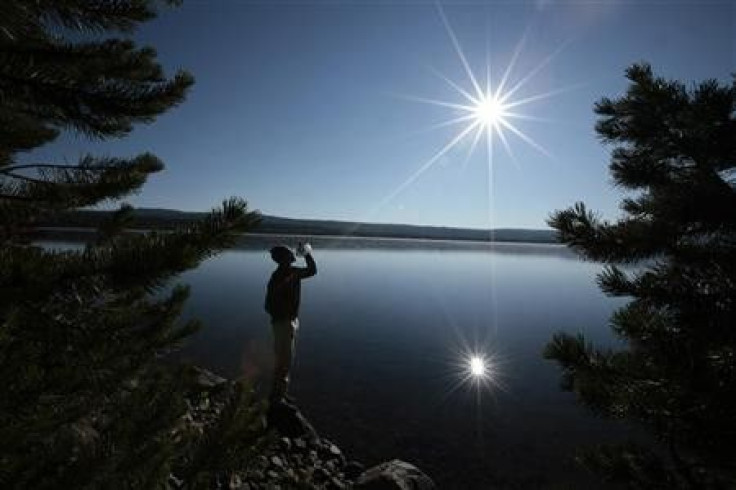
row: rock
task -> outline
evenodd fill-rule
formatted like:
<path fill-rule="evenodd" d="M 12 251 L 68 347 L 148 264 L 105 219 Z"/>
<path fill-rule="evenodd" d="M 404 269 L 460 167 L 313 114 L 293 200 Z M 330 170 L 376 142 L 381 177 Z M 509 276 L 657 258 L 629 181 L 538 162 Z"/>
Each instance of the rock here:
<path fill-rule="evenodd" d="M 203 388 L 213 388 L 216 386 L 226 382 L 227 380 L 218 376 L 211 372 L 201 368 L 195 368 L 197 373 L 196 377 L 196 381 L 197 385 Z"/>
<path fill-rule="evenodd" d="M 327 484 L 326 487 L 329 490 L 342 490 L 348 487 L 338 478 L 336 477 L 332 477 Z"/>
<path fill-rule="evenodd" d="M 87 451 L 93 451 L 100 437 L 98 431 L 94 428 L 91 420 L 85 418 L 77 421 L 62 428 L 60 432 L 62 436 L 69 444 L 74 446 L 76 451 L 84 450 Z"/>
<path fill-rule="evenodd" d="M 291 440 L 286 437 L 284 437 L 280 439 L 280 446 L 283 451 L 288 452 L 291 450 L 292 444 Z"/>
<path fill-rule="evenodd" d="M 364 465 L 356 461 L 349 461 L 343 469 L 346 477 L 351 480 L 358 478 L 365 469 Z"/>
<path fill-rule="evenodd" d="M 318 447 L 318 452 L 323 458 L 328 459 L 337 459 L 342 462 L 344 459 L 342 452 L 337 446 L 330 441 L 326 439 L 322 439 Z"/>
<path fill-rule="evenodd" d="M 336 445 L 332 444 L 331 443 L 328 449 L 330 453 L 334 456 L 342 456 L 342 452 L 341 451 Z"/>
<path fill-rule="evenodd" d="M 229 484 L 229 488 L 233 490 L 242 488 L 242 483 L 243 483 L 239 475 L 235 474 L 232 474 L 230 478 Z"/>
<path fill-rule="evenodd" d="M 393 460 L 371 468 L 362 473 L 355 482 L 354 490 L 435 490 L 436 486 L 430 478 L 413 465 L 400 460 Z"/>
<path fill-rule="evenodd" d="M 178 478 L 173 474 L 169 474 L 168 483 L 169 488 L 179 489 L 184 487 L 184 482 L 183 480 Z"/>
<path fill-rule="evenodd" d="M 314 472 L 314 479 L 319 482 L 323 482 L 329 479 L 331 476 L 328 470 L 324 468 L 320 467 L 317 467 Z"/>
<path fill-rule="evenodd" d="M 199 403 L 197 407 L 197 409 L 201 411 L 205 411 L 209 409 L 210 407 L 210 400 L 208 397 L 204 397 Z"/>
<path fill-rule="evenodd" d="M 296 407 L 284 401 L 276 402 L 270 406 L 267 416 L 268 426 L 274 428 L 283 436 L 291 438 L 302 437 L 313 438 L 317 439 L 317 434 L 315 430 L 312 426 Z"/>
<path fill-rule="evenodd" d="M 271 463 L 275 466 L 279 468 L 282 468 L 284 465 L 281 459 L 277 456 L 272 456 L 271 459 Z"/>
<path fill-rule="evenodd" d="M 297 438 L 294 442 L 294 443 L 298 449 L 303 450 L 304 450 L 307 448 L 307 444 L 305 440 L 301 438 Z"/>

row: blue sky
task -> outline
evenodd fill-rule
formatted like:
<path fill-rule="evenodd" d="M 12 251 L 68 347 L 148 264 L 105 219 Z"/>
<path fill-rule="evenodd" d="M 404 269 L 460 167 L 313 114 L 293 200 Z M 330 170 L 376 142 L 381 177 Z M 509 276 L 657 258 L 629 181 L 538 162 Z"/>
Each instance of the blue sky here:
<path fill-rule="evenodd" d="M 263 213 L 294 217 L 474 227 L 543 227 L 550 212 L 581 200 L 615 219 L 620 193 L 611 187 L 607 169 L 609 148 L 603 147 L 594 134 L 592 104 L 602 96 L 615 96 L 627 88 L 623 70 L 635 61 L 649 61 L 659 75 L 691 82 L 713 77 L 727 83 L 736 68 L 736 2 L 593 1 L 443 2 L 443 9 L 472 69 L 484 83 L 487 65 L 496 84 L 525 32 L 526 38 L 506 86 L 513 86 L 555 52 L 562 49 L 513 95 L 516 100 L 559 90 L 558 94 L 523 105 L 518 111 L 545 121 L 514 120 L 515 126 L 549 153 L 545 155 L 507 130 L 512 158 L 497 138 L 494 144 L 492 180 L 489 193 L 488 156 L 482 143 L 468 159 L 472 137 L 462 141 L 397 194 L 387 199 L 465 126 L 428 127 L 457 116 L 456 109 L 411 101 L 409 96 L 463 103 L 462 96 L 435 73 L 439 72 L 470 92 L 472 86 L 445 28 L 437 4 L 431 1 L 269 2 L 189 0 L 179 9 L 168 9 L 136 34 L 138 41 L 155 46 L 166 69 L 187 68 L 197 81 L 186 102 L 148 126 L 140 126 L 125 139 L 96 143 L 77 136 L 67 136 L 29 156 L 32 160 L 73 161 L 83 152 L 123 156 L 151 150 L 165 161 L 167 169 L 152 178 L 140 194 L 128 200 L 137 206 L 206 210 L 232 194 L 242 196 Z"/>

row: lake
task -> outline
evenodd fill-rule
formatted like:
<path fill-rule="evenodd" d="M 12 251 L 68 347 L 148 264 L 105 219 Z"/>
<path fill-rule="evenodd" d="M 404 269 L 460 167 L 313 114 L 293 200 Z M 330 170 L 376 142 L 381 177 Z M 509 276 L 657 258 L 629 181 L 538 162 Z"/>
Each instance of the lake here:
<path fill-rule="evenodd" d="M 578 446 L 622 438 L 629 432 L 624 427 L 596 419 L 576 405 L 574 395 L 559 391 L 559 369 L 540 355 L 555 331 L 584 332 L 591 340 L 610 345 L 615 343 L 606 323 L 612 311 L 624 302 L 605 297 L 595 286 L 595 276 L 601 265 L 583 262 L 559 245 L 411 241 L 403 240 L 313 240 L 319 274 L 303 283 L 296 358 L 292 374 L 291 394 L 322 435 L 336 441 L 349 457 L 370 464 L 398 457 L 418 465 L 443 488 L 589 488 L 598 483 L 570 460 Z M 266 283 L 274 266 L 267 249 L 283 240 L 261 237 L 250 239 L 181 277 L 193 288 L 186 315 L 201 318 L 207 326 L 186 345 L 183 356 L 226 377 L 247 376 L 264 394 L 268 388 L 272 357 L 269 319 L 263 308 Z M 487 383 L 465 382 L 469 351 L 488 356 L 492 377 Z M 283 241 L 294 246 L 294 238 Z"/>
<path fill-rule="evenodd" d="M 559 369 L 541 353 L 555 331 L 582 332 L 591 340 L 606 346 L 617 344 L 607 325 L 610 314 L 625 302 L 605 297 L 594 284 L 600 265 L 581 261 L 562 245 L 319 238 L 311 239 L 319 273 L 303 283 L 296 356 L 290 393 L 321 435 L 335 441 L 349 457 L 370 465 L 396 458 L 414 463 L 433 478 L 440 489 L 572 489 L 607 488 L 571 461 L 579 447 L 636 435 L 626 427 L 595 418 L 575 404 L 575 396 L 559 391 Z M 180 356 L 228 378 L 247 377 L 264 396 L 268 391 L 273 357 L 269 319 L 263 308 L 266 284 L 274 267 L 267 250 L 277 243 L 296 244 L 295 237 L 248 236 L 235 248 L 182 275 L 177 282 L 189 283 L 193 291 L 183 316 L 200 318 L 206 327 L 189 339 Z M 468 355 L 472 352 L 487 357 L 490 376 L 483 385 L 468 379 Z M 58 242 L 49 246 L 75 246 Z"/>

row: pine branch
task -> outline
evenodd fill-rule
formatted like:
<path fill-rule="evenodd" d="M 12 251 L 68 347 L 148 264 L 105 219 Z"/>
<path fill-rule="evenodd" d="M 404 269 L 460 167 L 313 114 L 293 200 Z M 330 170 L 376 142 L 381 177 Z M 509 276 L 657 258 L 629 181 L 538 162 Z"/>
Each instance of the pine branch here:
<path fill-rule="evenodd" d="M 232 198 L 223 202 L 222 208 L 213 210 L 206 219 L 170 233 L 152 233 L 124 236 L 114 242 L 108 247 L 102 247 L 87 255 L 86 260 L 99 264 L 117 287 L 125 287 L 131 283 L 139 284 L 151 291 L 157 289 L 169 278 L 196 265 L 234 243 L 237 233 L 247 232 L 259 221 L 259 214 L 247 211 L 247 204 L 243 199 Z"/>
<path fill-rule="evenodd" d="M 633 218 L 613 224 L 600 220 L 596 214 L 588 210 L 583 203 L 577 203 L 574 207 L 553 213 L 547 221 L 550 226 L 558 231 L 558 239 L 589 260 L 611 263 L 633 263 L 666 253 L 675 245 L 672 231 L 658 222 L 647 219 Z"/>
<path fill-rule="evenodd" d="M 109 242 L 117 237 L 124 229 L 132 227 L 134 219 L 132 206 L 128 204 L 124 204 L 108 218 L 101 223 L 98 229 L 97 245 L 101 245 Z"/>
<path fill-rule="evenodd" d="M 588 450 L 579 454 L 577 458 L 582 465 L 600 475 L 604 476 L 605 480 L 612 483 L 622 484 L 634 489 L 649 490 L 673 490 L 686 488 L 683 483 L 661 459 L 661 458 L 648 449 L 634 443 L 627 443 L 613 446 L 598 446 L 593 450 Z"/>
<path fill-rule="evenodd" d="M 149 81 L 115 79 L 114 74 L 109 78 L 103 73 L 100 80 L 86 80 L 84 73 L 77 76 L 59 71 L 48 73 L 40 72 L 32 64 L 26 68 L 9 65 L 0 76 L 0 90 L 28 95 L 14 101 L 12 105 L 6 105 L 4 110 L 34 118 L 50 121 L 59 126 L 72 128 L 93 137 L 122 136 L 130 132 L 133 122 L 151 122 L 153 118 L 165 110 L 182 102 L 188 89 L 194 82 L 190 74 L 180 71 L 170 80 L 158 81 L 156 77 Z"/>
<path fill-rule="evenodd" d="M 190 74 L 180 71 L 167 81 L 151 47 L 137 49 L 131 40 L 109 39 L 97 42 L 71 43 L 49 38 L 32 43 L 13 43 L 4 46 L 0 43 L 0 93 L 12 93 L 15 97 L 3 99 L 0 109 L 12 123 L 23 118 L 30 124 L 42 127 L 52 121 L 56 126 L 72 128 L 94 137 L 127 135 L 135 122 L 149 122 L 157 115 L 182 101 L 193 80 Z"/>
<path fill-rule="evenodd" d="M 223 202 L 222 207 L 212 211 L 208 217 L 201 221 L 170 233 L 160 232 L 120 236 L 115 240 L 78 251 L 48 253 L 38 248 L 14 247 L 0 249 L 0 262 L 7 265 L 0 272 L 0 289 L 6 291 L 6 300 L 12 302 L 29 296 L 42 297 L 55 290 L 64 290 L 68 283 L 87 277 L 104 277 L 107 285 L 122 290 L 135 286 L 151 291 L 161 288 L 168 279 L 196 265 L 233 244 L 237 235 L 251 229 L 259 220 L 258 212 L 248 212 L 246 201 L 236 198 L 232 198 Z"/>
<path fill-rule="evenodd" d="M 615 266 L 608 266 L 597 276 L 596 281 L 600 289 L 607 295 L 616 297 L 625 296 L 631 296 L 635 293 L 634 285 L 627 275 L 619 268 Z"/>
<path fill-rule="evenodd" d="M 0 24 L 0 32 L 5 40 L 18 40 L 28 33 L 30 25 L 41 25 L 48 30 L 58 27 L 74 31 L 100 33 L 114 30 L 129 33 L 139 24 L 155 17 L 157 13 L 155 7 L 158 2 L 173 5 L 182 3 L 178 0 L 171 0 L 160 2 L 153 0 L 116 0 L 103 2 L 91 0 L 40 0 L 32 1 L 26 0 L 11 2 L 4 6 L 4 16 Z"/>
<path fill-rule="evenodd" d="M 585 405 L 595 413 L 611 417 L 621 417 L 625 411 L 625 407 L 619 403 L 612 403 L 619 398 L 618 389 L 621 379 L 613 369 L 614 353 L 594 349 L 581 333 L 575 336 L 564 333 L 554 334 L 552 341 L 547 344 L 543 354 L 545 358 L 557 361 L 563 371 L 561 382 L 561 388 L 566 391 L 574 391 Z"/>
<path fill-rule="evenodd" d="M 36 203 L 39 208 L 61 210 L 94 205 L 106 200 L 116 199 L 135 191 L 144 184 L 149 174 L 160 171 L 163 167 L 161 161 L 153 155 L 146 153 L 130 159 L 110 158 L 111 157 L 98 158 L 87 156 L 81 158 L 78 166 L 58 165 L 21 165 L 0 170 L 0 177 L 5 177 L 5 184 L 0 180 L 0 187 L 3 191 L 2 198 Z M 14 170 L 33 168 L 37 170 L 38 177 L 17 174 Z M 22 181 L 8 185 L 7 179 Z"/>
<path fill-rule="evenodd" d="M 0 169 L 12 163 L 12 155 L 18 151 L 27 151 L 53 140 L 58 136 L 59 131 L 51 127 L 46 123 L 35 118 L 15 112 L 11 113 L 0 104 L 0 125 L 3 129 L 0 133 Z"/>
<path fill-rule="evenodd" d="M 22 165 L 16 165 L 0 169 L 0 174 L 10 175 L 17 170 L 32 169 L 39 170 L 43 169 L 60 170 L 79 170 L 82 164 L 74 165 L 41 164 L 26 164 Z M 105 171 L 109 167 L 105 165 L 94 166 L 93 164 L 87 163 L 84 168 L 85 171 Z M 83 159 L 82 162 L 89 162 L 91 157 L 86 157 L 87 159 Z"/>

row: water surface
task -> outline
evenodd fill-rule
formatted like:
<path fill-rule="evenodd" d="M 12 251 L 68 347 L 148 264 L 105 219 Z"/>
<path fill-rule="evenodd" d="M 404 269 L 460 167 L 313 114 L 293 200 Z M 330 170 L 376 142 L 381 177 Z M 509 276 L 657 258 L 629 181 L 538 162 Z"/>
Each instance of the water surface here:
<path fill-rule="evenodd" d="M 573 395 L 560 392 L 558 367 L 540 356 L 554 331 L 584 332 L 592 341 L 614 343 L 606 324 L 611 312 L 622 303 L 603 296 L 593 282 L 600 265 L 582 262 L 558 245 L 434 243 L 430 242 L 354 240 L 316 244 L 317 276 L 303 283 L 298 344 L 291 391 L 302 409 L 324 436 L 334 438 L 349 456 L 370 464 L 397 457 L 418 464 L 444 488 L 589 488 L 596 483 L 569 460 L 578 445 L 623 437 L 624 428 L 593 418 L 575 404 Z M 180 278 L 193 287 L 186 315 L 201 318 L 207 326 L 186 345 L 184 356 L 227 377 L 247 376 L 266 392 L 272 359 L 269 320 L 263 308 L 266 281 L 274 267 L 266 250 L 278 240 L 261 237 L 211 260 Z M 463 352 L 469 348 L 494 355 L 495 387 L 479 390 L 472 384 L 459 384 Z"/>

